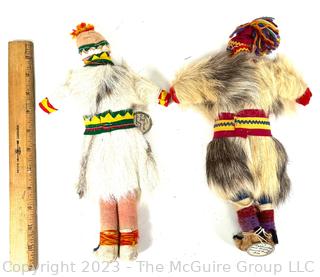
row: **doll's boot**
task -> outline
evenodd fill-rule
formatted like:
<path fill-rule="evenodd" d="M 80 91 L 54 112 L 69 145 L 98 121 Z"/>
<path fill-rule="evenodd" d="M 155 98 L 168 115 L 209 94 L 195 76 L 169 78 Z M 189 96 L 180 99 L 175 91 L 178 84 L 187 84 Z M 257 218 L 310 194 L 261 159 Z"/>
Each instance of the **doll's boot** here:
<path fill-rule="evenodd" d="M 119 246 L 118 248 L 119 238 L 119 232 L 116 230 L 105 230 L 107 231 L 100 232 L 100 240 L 99 245 L 98 247 L 94 249 L 94 253 L 98 260 L 104 261 L 107 262 L 111 262 L 116 260 L 118 256 L 118 252 Z"/>
<path fill-rule="evenodd" d="M 272 239 L 272 235 L 264 231 L 265 230 L 261 227 L 257 228 L 256 229 L 256 230 L 248 232 L 241 232 L 234 236 L 233 235 L 233 239 L 236 245 L 239 249 L 243 251 L 247 251 L 252 245 L 259 243 L 266 243 L 271 245 L 273 247 L 274 243 Z"/>
<path fill-rule="evenodd" d="M 138 240 L 139 236 L 138 234 L 138 230 L 137 230 L 123 229 L 125 230 L 120 230 L 120 242 L 119 257 L 121 260 L 128 261 L 132 261 L 136 259 L 138 255 Z"/>
<path fill-rule="evenodd" d="M 272 236 L 272 241 L 273 239 L 274 244 L 278 244 L 278 238 L 275 226 L 274 215 L 274 211 L 273 207 L 271 203 L 266 203 L 268 204 L 262 204 L 258 205 L 258 211 L 259 209 L 258 215 L 260 226 L 264 228 L 264 230 Z"/>

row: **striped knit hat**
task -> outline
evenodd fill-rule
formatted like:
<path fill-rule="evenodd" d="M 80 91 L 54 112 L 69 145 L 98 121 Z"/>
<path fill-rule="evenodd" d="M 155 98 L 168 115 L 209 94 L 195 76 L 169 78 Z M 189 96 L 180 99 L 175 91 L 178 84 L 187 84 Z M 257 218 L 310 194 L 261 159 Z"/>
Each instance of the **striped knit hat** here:
<path fill-rule="evenodd" d="M 227 49 L 233 55 L 237 54 L 241 52 L 250 52 L 254 53 L 258 56 L 268 54 L 279 46 L 280 40 L 279 31 L 276 24 L 273 21 L 274 19 L 270 17 L 263 17 L 255 19 L 251 22 L 238 26 L 235 31 L 231 34 Z"/>
<path fill-rule="evenodd" d="M 91 66 L 107 64 L 113 64 L 110 55 L 110 49 L 108 41 L 99 33 L 94 30 L 94 26 L 90 24 L 83 23 L 76 25 L 76 29 L 73 29 L 71 34 L 76 40 L 79 51 L 80 56 L 81 55 L 84 62 L 86 66 Z"/>

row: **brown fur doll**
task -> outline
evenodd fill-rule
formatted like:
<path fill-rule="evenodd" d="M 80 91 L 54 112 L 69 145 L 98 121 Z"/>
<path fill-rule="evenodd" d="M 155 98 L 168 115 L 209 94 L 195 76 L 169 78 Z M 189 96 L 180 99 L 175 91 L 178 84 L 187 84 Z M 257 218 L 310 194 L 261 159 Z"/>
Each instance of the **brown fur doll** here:
<path fill-rule="evenodd" d="M 273 22 L 272 18 L 259 18 L 250 23 L 239 26 L 234 33 L 228 45 L 227 51 L 222 51 L 214 55 L 206 57 L 187 66 L 178 73 L 169 92 L 175 97 L 175 102 L 194 106 L 214 122 L 214 137 L 207 147 L 206 169 L 208 183 L 210 187 L 215 189 L 223 198 L 233 203 L 237 212 L 238 219 L 242 232 L 234 236 L 235 243 L 242 250 L 247 250 L 258 242 L 268 244 L 272 250 L 274 245 L 278 243 L 274 219 L 274 207 L 285 200 L 290 190 L 290 182 L 286 170 L 288 157 L 283 146 L 271 133 L 269 115 L 278 116 L 295 109 L 297 102 L 306 105 L 311 97 L 311 93 L 304 81 L 288 61 L 282 55 L 272 59 L 264 56 L 277 47 L 280 41 L 277 27 Z"/>

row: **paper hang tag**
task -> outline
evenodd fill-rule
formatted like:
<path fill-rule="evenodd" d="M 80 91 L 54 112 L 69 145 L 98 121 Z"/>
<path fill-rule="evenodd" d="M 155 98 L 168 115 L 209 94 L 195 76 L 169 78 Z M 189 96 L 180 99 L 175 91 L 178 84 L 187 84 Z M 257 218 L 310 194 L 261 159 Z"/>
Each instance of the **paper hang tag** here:
<path fill-rule="evenodd" d="M 259 257 L 270 255 L 274 250 L 274 246 L 268 243 L 262 242 L 251 245 L 247 250 L 247 253 L 252 256 Z"/>
<path fill-rule="evenodd" d="M 146 134 L 151 129 L 152 125 L 152 121 L 151 117 L 147 114 L 143 112 L 139 111 L 135 112 L 134 113 L 134 124 L 140 129 L 143 134 Z"/>

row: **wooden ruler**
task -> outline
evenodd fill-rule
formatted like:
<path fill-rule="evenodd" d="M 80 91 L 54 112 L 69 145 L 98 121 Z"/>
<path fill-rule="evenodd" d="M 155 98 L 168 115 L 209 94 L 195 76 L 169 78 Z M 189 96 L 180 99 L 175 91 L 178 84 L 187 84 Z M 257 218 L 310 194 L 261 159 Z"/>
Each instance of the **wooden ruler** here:
<path fill-rule="evenodd" d="M 10 175 L 10 251 L 11 263 L 14 265 L 20 265 L 23 270 L 31 270 L 37 268 L 38 262 L 37 212 L 36 181 L 36 155 L 35 132 L 35 102 L 34 79 L 33 43 L 29 41 L 13 41 L 9 43 L 9 153 Z"/>

